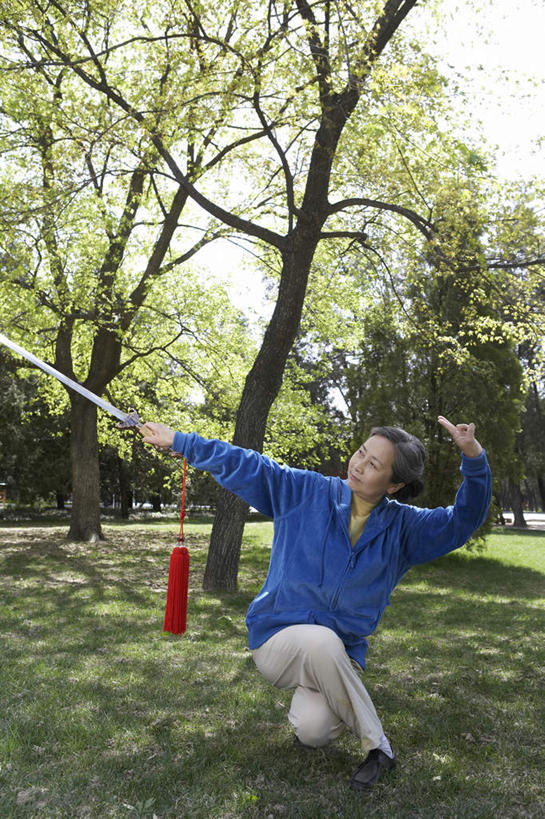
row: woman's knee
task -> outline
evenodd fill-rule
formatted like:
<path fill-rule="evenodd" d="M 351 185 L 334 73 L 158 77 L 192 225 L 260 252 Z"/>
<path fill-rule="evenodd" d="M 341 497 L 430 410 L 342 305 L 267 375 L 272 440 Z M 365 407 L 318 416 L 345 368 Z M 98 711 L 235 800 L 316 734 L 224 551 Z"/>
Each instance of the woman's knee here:
<path fill-rule="evenodd" d="M 335 713 L 331 710 L 322 694 L 311 689 L 298 687 L 293 696 L 289 714 L 289 719 L 299 740 L 305 745 L 313 747 L 322 747 L 341 734 L 345 726 Z"/>

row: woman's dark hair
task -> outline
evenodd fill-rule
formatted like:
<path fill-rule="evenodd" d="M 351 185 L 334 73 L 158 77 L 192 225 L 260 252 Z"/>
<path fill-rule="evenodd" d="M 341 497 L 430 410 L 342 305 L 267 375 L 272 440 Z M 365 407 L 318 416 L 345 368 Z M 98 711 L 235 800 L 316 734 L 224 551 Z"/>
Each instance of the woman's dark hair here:
<path fill-rule="evenodd" d="M 421 492 L 423 487 L 422 478 L 426 454 L 424 446 L 418 438 L 398 427 L 385 426 L 372 428 L 370 437 L 377 435 L 385 438 L 393 444 L 395 452 L 392 475 L 392 482 L 406 484 L 399 490 L 391 496 L 402 502 L 413 499 Z"/>

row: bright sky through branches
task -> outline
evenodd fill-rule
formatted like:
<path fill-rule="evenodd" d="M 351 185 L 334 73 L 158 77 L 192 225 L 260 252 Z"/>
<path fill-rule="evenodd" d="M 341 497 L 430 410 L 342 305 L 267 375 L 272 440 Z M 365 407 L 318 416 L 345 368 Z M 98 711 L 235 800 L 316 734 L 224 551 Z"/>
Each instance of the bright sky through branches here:
<path fill-rule="evenodd" d="M 406 22 L 425 45 L 425 49 L 439 58 L 440 68 L 445 75 L 457 81 L 465 93 L 471 114 L 475 119 L 475 129 L 470 123 L 463 128 L 469 143 L 475 137 L 480 141 L 482 132 L 489 146 L 497 149 L 497 174 L 506 179 L 529 178 L 535 175 L 545 179 L 545 52 L 543 46 L 545 27 L 545 0 L 487 0 L 467 2 L 460 0 L 442 0 L 439 25 L 427 12 L 425 4 L 417 6 Z M 245 254 L 227 241 L 218 241 L 199 255 L 199 263 L 209 268 L 212 277 L 225 282 L 230 279 L 233 283 L 230 289 L 234 303 L 246 311 L 256 311 L 262 316 L 270 314 L 263 302 L 264 290 L 259 273 L 244 263 Z"/>
<path fill-rule="evenodd" d="M 482 122 L 485 137 L 490 146 L 498 146 L 497 169 L 500 176 L 511 179 L 536 175 L 545 176 L 545 145 L 540 146 L 539 141 L 545 142 L 545 53 L 543 47 L 543 38 L 545 30 L 545 1 L 537 0 L 485 0 L 481 4 L 456 0 L 443 0 L 441 7 L 441 31 L 434 30 L 434 45 L 429 50 L 440 59 L 442 69 L 447 76 L 460 75 L 465 79 L 464 88 L 476 118 Z"/>

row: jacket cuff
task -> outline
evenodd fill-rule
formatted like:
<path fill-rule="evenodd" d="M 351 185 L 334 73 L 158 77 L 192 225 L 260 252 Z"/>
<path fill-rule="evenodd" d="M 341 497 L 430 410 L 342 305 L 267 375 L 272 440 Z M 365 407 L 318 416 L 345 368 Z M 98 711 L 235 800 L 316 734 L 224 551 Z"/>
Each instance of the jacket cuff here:
<path fill-rule="evenodd" d="M 173 443 L 171 448 L 174 452 L 186 455 L 186 451 L 188 435 L 177 431 L 175 433 Z"/>
<path fill-rule="evenodd" d="M 488 463 L 485 449 L 483 449 L 480 455 L 476 457 L 469 457 L 462 453 L 462 461 L 460 471 L 465 475 L 471 475 L 482 474 L 486 472 L 488 468 Z"/>

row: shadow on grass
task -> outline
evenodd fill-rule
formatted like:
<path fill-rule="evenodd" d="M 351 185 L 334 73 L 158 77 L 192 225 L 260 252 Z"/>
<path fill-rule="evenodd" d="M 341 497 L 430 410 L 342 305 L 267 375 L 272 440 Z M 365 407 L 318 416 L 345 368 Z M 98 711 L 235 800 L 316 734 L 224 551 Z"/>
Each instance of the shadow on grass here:
<path fill-rule="evenodd" d="M 305 753 L 294 747 L 287 717 L 290 693 L 276 690 L 258 675 L 246 646 L 245 609 L 266 575 L 269 549 L 251 540 L 241 559 L 241 590 L 232 594 L 204 594 L 200 589 L 206 553 L 206 536 L 197 531 L 191 535 L 191 590 L 186 635 L 175 637 L 161 633 L 171 535 L 119 531 L 108 544 L 77 545 L 35 534 L 34 539 L 0 543 L 0 630 L 3 642 L 0 695 L 4 726 L 1 743 L 0 780 L 6 815 L 128 816 L 132 807 L 153 799 L 153 810 L 162 817 L 199 817 L 434 816 L 538 816 L 543 776 L 540 755 L 543 744 L 542 695 L 543 646 L 534 637 L 543 633 L 544 615 L 532 601 L 543 588 L 543 575 L 526 568 L 503 566 L 488 558 L 454 555 L 411 571 L 394 595 L 393 604 L 371 644 L 370 668 L 364 677 L 401 758 L 400 771 L 363 799 L 347 790 L 347 778 L 361 759 L 357 742 L 347 735 L 327 749 Z M 513 756 L 513 748 L 524 748 L 524 754 Z"/>
<path fill-rule="evenodd" d="M 543 595 L 545 580 L 543 573 L 526 567 L 516 566 L 507 566 L 489 557 L 469 555 L 455 552 L 445 557 L 411 569 L 402 582 L 402 586 L 426 581 L 430 586 L 440 586 L 447 589 L 487 594 L 510 594 L 514 597 L 533 598 Z"/>

